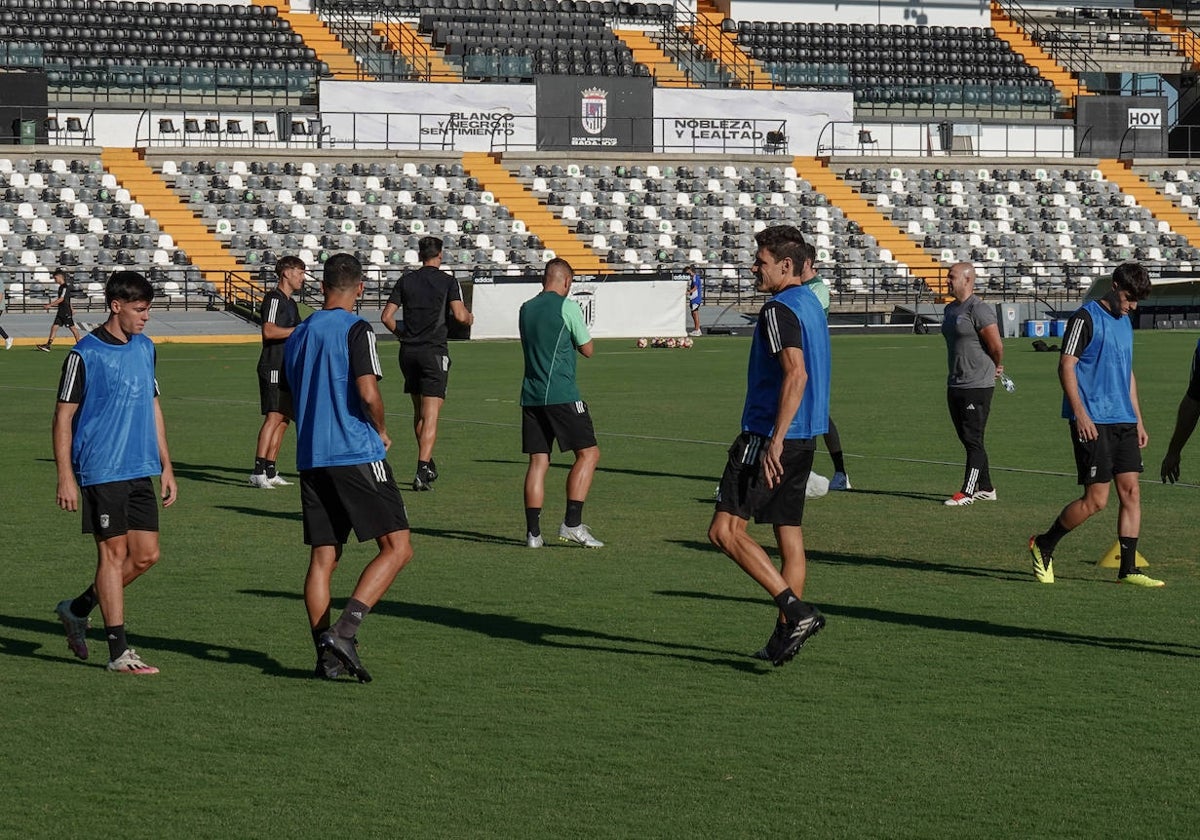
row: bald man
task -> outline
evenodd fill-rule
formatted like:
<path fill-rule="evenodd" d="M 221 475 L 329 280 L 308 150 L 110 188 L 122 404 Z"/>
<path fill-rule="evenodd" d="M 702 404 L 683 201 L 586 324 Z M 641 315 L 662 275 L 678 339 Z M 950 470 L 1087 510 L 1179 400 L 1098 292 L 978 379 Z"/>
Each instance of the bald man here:
<path fill-rule="evenodd" d="M 1003 373 L 1003 349 L 994 308 L 975 295 L 975 271 L 973 265 L 964 262 L 953 265 L 949 270 L 948 281 L 954 300 L 945 307 L 942 334 L 946 341 L 948 356 L 947 404 L 955 430 L 966 451 L 966 465 L 961 489 L 943 503 L 948 506 L 966 506 L 978 501 L 994 501 L 998 498 L 989 473 L 988 457 L 984 445 L 985 430 L 993 394 L 995 379 Z"/>

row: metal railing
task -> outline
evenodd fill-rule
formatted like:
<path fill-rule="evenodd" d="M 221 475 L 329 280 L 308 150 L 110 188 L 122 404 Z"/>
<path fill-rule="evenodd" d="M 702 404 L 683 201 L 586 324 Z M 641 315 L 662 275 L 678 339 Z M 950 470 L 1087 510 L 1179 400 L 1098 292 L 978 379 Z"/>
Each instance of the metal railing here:
<path fill-rule="evenodd" d="M 977 119 L 957 119 L 952 121 L 918 120 L 897 120 L 888 122 L 832 121 L 825 124 L 819 135 L 815 154 L 819 157 L 871 156 L 886 160 L 895 157 L 1075 157 L 1074 127 L 1064 123 L 986 124 Z"/>
<path fill-rule="evenodd" d="M 1035 43 L 1039 44 L 1054 40 L 1062 31 L 1056 27 L 1050 26 L 1016 0 L 1002 0 L 998 3 L 1012 21 L 1028 34 Z M 1091 72 L 1101 72 L 1101 66 L 1091 57 L 1090 47 L 1082 44 L 1068 42 L 1055 44 L 1051 51 L 1055 60 L 1074 73 Z"/>

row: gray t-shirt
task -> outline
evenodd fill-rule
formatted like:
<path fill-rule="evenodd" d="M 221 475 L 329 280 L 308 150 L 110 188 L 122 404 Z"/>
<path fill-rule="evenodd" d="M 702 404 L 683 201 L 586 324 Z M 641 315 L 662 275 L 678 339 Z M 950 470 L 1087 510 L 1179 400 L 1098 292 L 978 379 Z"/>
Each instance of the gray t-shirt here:
<path fill-rule="evenodd" d="M 954 300 L 945 307 L 942 332 L 947 344 L 949 373 L 947 383 L 948 388 L 983 388 L 994 387 L 995 375 L 995 364 L 984 348 L 979 333 L 985 326 L 998 324 L 994 307 L 983 302 L 979 297 L 973 295 L 960 304 Z"/>

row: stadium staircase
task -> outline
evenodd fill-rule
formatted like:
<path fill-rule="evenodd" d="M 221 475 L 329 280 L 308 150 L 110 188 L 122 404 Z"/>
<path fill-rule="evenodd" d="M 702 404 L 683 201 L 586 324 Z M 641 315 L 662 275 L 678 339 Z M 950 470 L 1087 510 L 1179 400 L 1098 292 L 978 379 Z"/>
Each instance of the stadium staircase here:
<path fill-rule="evenodd" d="M 1177 49 L 1191 62 L 1193 70 L 1200 69 L 1200 38 L 1167 10 L 1143 10 L 1142 14 L 1148 21 L 1151 27 L 1157 31 L 1169 35 Z"/>
<path fill-rule="evenodd" d="M 865 233 L 874 237 L 880 249 L 889 249 L 894 260 L 907 266 L 912 276 L 923 280 L 934 293 L 946 294 L 943 266 L 924 250 L 848 184 L 828 168 L 827 162 L 818 158 L 797 156 L 792 161 L 798 175 L 810 183 L 817 192 L 822 194 L 834 205 L 841 209 L 848 219 L 856 221 Z"/>
<path fill-rule="evenodd" d="M 398 54 L 415 69 L 418 75 L 430 81 L 443 82 L 463 82 L 462 73 L 453 65 L 446 61 L 442 53 L 433 48 L 430 43 L 405 21 L 397 20 L 389 20 L 385 22 L 376 21 L 373 26 L 373 32 L 385 41 L 390 49 Z"/>
<path fill-rule="evenodd" d="M 553 251 L 555 255 L 568 261 L 577 273 L 585 274 L 598 273 L 605 265 L 600 256 L 586 245 L 527 188 L 491 154 L 481 153 L 464 153 L 462 161 L 465 172 L 479 181 L 481 190 L 491 192 L 497 203 L 506 207 L 514 217 L 523 220 L 528 233 L 538 236 L 544 247 Z"/>
<path fill-rule="evenodd" d="M 612 31 L 632 51 L 634 62 L 640 63 L 649 68 L 659 87 L 683 88 L 696 87 L 679 67 L 645 32 L 638 30 L 621 29 Z"/>
<path fill-rule="evenodd" d="M 773 90 L 774 84 L 771 75 L 761 63 L 746 52 L 738 43 L 734 33 L 724 31 L 722 24 L 725 17 L 710 0 L 697 0 L 696 22 L 691 26 L 690 37 L 705 50 L 708 56 L 719 64 L 730 76 L 734 86 L 746 89 Z"/>
<path fill-rule="evenodd" d="M 248 272 L 225 245 L 215 238 L 184 201 L 177 196 L 154 170 L 145 162 L 143 151 L 137 149 L 106 147 L 101 151 L 101 161 L 105 169 L 114 176 L 122 187 L 128 190 L 132 199 L 143 206 L 147 214 L 159 223 L 161 231 L 170 235 L 178 248 L 183 249 L 206 281 L 223 288 L 227 277 L 248 278 Z"/>
<path fill-rule="evenodd" d="M 1157 220 L 1168 223 L 1175 233 L 1184 236 L 1193 247 L 1200 242 L 1200 225 L 1195 218 L 1181 208 L 1130 168 L 1130 163 L 1113 159 L 1102 159 L 1098 161 L 1097 167 L 1109 181 L 1117 185 L 1125 195 L 1131 196 Z"/>
<path fill-rule="evenodd" d="M 306 46 L 314 50 L 318 59 L 327 65 L 335 80 L 352 80 L 373 81 L 374 79 L 360 68 L 354 56 L 331 31 L 327 25 L 314 14 L 291 11 L 290 0 L 253 0 L 254 5 L 263 6 L 276 6 L 280 20 L 286 21 L 294 31 L 300 34 Z"/>
<path fill-rule="evenodd" d="M 1011 19 L 1000 3 L 992 1 L 991 6 L 991 19 L 992 27 L 998 37 L 1008 43 L 1014 51 L 1023 57 L 1027 63 L 1034 67 L 1040 76 L 1049 80 L 1060 93 L 1067 108 L 1074 108 L 1075 97 L 1088 94 L 1086 87 L 1068 70 L 1057 62 L 1052 56 L 1033 41 L 1026 32 Z"/>

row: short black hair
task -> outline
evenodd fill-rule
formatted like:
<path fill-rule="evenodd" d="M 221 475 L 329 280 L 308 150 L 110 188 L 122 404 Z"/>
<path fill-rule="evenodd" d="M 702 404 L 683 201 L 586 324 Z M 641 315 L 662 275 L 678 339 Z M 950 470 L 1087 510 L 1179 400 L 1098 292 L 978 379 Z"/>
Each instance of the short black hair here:
<path fill-rule="evenodd" d="M 152 302 L 155 295 L 154 287 L 145 276 L 135 271 L 121 270 L 113 273 L 106 282 L 105 291 L 106 304 L 111 304 L 114 300 L 127 303 L 140 302 Z"/>
<path fill-rule="evenodd" d="M 1130 300 L 1141 301 L 1148 297 L 1151 291 L 1151 282 L 1147 270 L 1140 263 L 1129 262 L 1119 265 L 1114 271 L 1112 277 L 1114 287 L 1119 290 L 1125 291 Z"/>
<path fill-rule="evenodd" d="M 798 276 L 801 272 L 805 255 L 804 247 L 806 243 L 802 233 L 797 227 L 789 225 L 777 225 L 766 228 L 755 235 L 755 239 L 759 249 L 765 249 L 777 262 L 789 257 L 793 263 L 793 274 Z"/>
<path fill-rule="evenodd" d="M 322 285 L 324 289 L 332 291 L 342 291 L 350 289 L 362 281 L 363 270 L 360 262 L 354 255 L 347 253 L 339 253 L 331 256 L 324 262 Z"/>
<path fill-rule="evenodd" d="M 443 249 L 443 243 L 441 239 L 433 236 L 424 236 L 418 242 L 418 258 L 423 263 L 428 261 L 436 257 L 442 253 Z"/>

